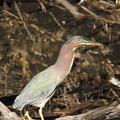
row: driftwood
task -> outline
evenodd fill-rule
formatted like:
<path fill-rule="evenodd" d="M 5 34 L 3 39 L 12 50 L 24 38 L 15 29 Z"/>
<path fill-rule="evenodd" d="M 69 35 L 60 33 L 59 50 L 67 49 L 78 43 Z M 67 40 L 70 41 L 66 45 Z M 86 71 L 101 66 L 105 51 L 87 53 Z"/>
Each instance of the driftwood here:
<path fill-rule="evenodd" d="M 0 120 L 24 120 L 24 117 L 23 119 L 17 116 L 18 115 L 14 112 L 11 112 L 1 101 L 0 104 L 0 111 L 2 115 L 0 118 Z"/>
<path fill-rule="evenodd" d="M 119 120 L 120 118 L 120 105 L 116 106 L 118 107 L 103 107 L 97 108 L 86 113 L 78 115 L 71 116 L 67 116 L 55 119 L 58 120 L 114 120 L 112 119 Z"/>
<path fill-rule="evenodd" d="M 61 117 L 56 119 L 57 120 L 114 120 L 112 119 L 119 120 L 120 118 L 120 105 L 116 106 L 118 107 L 100 107 L 95 109 L 83 114 L 70 116 Z M 24 120 L 26 119 L 22 117 L 18 117 L 16 113 L 15 112 L 11 112 L 1 101 L 0 103 L 0 112 L 2 113 L 2 117 L 1 115 L 0 120 Z"/>

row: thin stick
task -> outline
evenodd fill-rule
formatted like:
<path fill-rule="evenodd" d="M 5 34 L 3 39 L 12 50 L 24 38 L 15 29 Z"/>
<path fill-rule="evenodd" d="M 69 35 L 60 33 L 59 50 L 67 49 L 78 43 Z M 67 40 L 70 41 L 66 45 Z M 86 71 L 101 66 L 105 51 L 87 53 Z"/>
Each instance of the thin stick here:
<path fill-rule="evenodd" d="M 41 1 L 42 0 L 38 0 L 39 3 L 42 8 L 42 11 L 45 12 L 47 11 L 44 5 Z"/>
<path fill-rule="evenodd" d="M 2 11 L 10 15 L 11 16 L 17 18 L 15 19 L 19 19 L 19 17 L 10 12 L 6 10 L 4 10 Z"/>
<path fill-rule="evenodd" d="M 120 24 L 120 22 L 109 20 L 105 18 L 104 18 L 101 16 L 97 15 L 85 7 L 83 6 L 80 7 L 85 10 L 87 12 L 93 16 L 97 19 L 102 20 L 106 22 L 115 23 Z"/>
<path fill-rule="evenodd" d="M 22 15 L 18 6 L 16 2 L 14 2 L 15 7 L 17 11 L 20 18 L 21 19 L 25 29 L 32 40 L 33 38 L 29 30 L 28 29 L 26 24 L 24 20 L 23 19 Z"/>
<path fill-rule="evenodd" d="M 110 91 L 116 96 L 114 97 L 119 97 L 117 93 L 111 88 Z"/>
<path fill-rule="evenodd" d="M 69 11 L 76 19 L 80 19 L 79 18 L 84 16 L 84 14 L 79 13 L 76 7 L 72 5 L 69 1 L 65 0 L 55 0 L 60 3 L 68 10 L 69 10 Z"/>
<path fill-rule="evenodd" d="M 43 3 L 48 4 L 51 6 L 53 6 L 65 11 L 67 10 L 65 8 L 60 6 L 61 5 L 54 4 L 54 3 L 43 0 L 42 1 Z"/>
<path fill-rule="evenodd" d="M 53 13 L 50 12 L 50 14 L 58 25 L 61 29 L 62 30 L 64 30 L 60 23 L 59 22 L 55 17 L 53 14 Z"/>
<path fill-rule="evenodd" d="M 107 1 L 103 0 L 99 0 L 99 2 L 112 7 L 115 7 L 115 4 L 113 4 Z"/>

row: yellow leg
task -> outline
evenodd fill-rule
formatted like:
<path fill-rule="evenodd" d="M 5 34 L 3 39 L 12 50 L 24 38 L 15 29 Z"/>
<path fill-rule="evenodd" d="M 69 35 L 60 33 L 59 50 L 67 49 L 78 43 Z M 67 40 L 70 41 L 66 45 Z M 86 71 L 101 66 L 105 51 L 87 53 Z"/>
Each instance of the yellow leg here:
<path fill-rule="evenodd" d="M 42 107 L 40 107 L 39 112 L 39 113 L 41 120 L 45 120 L 44 119 L 42 112 Z"/>
<path fill-rule="evenodd" d="M 27 110 L 24 116 L 28 118 L 28 120 L 33 120 L 29 115 L 28 111 Z"/>

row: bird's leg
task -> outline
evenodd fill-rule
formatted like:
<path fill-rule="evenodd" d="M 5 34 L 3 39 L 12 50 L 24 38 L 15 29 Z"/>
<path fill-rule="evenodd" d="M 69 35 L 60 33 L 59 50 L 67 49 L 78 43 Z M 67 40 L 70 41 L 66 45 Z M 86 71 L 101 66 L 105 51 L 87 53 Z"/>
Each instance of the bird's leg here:
<path fill-rule="evenodd" d="M 28 118 L 28 120 L 33 120 L 29 115 L 28 111 L 27 110 L 24 116 Z"/>
<path fill-rule="evenodd" d="M 39 112 L 39 113 L 41 120 L 45 120 L 44 119 L 42 112 L 42 107 L 40 107 Z"/>

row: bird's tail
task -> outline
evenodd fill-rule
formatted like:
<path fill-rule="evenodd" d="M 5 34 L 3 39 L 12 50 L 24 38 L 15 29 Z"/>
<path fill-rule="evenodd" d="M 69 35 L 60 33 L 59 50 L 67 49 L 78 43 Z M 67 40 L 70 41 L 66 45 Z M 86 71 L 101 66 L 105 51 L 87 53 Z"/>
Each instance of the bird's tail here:
<path fill-rule="evenodd" d="M 16 109 L 20 111 L 23 109 L 24 105 L 18 105 L 15 101 L 12 106 L 13 109 Z"/>

